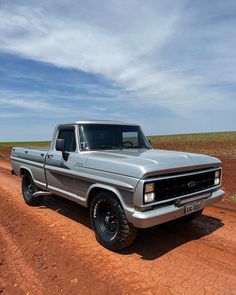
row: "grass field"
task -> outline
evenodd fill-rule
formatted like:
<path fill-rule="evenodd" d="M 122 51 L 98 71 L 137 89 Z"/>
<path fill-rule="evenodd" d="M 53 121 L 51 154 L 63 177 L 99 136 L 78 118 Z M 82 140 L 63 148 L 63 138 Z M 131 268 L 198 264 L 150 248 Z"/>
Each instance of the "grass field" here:
<path fill-rule="evenodd" d="M 9 147 L 18 146 L 26 146 L 30 147 L 39 146 L 49 146 L 50 142 L 51 141 L 43 141 L 33 142 L 35 141 L 30 142 L 26 142 L 22 141 L 24 142 L 0 142 L 0 146 L 11 146 Z"/>
<path fill-rule="evenodd" d="M 176 150 L 192 152 L 208 154 L 214 156 L 231 158 L 236 159 L 236 131 L 232 131 L 230 132 L 223 132 L 205 133 L 187 134 L 160 136 L 150 136 L 149 139 L 151 140 L 152 144 L 155 148 Z"/>
<path fill-rule="evenodd" d="M 231 132 L 224 132 L 204 133 L 188 134 L 153 136 L 148 137 L 151 141 L 154 148 L 167 149 L 192 152 L 203 153 L 220 157 L 236 158 L 236 130 Z M 2 158 L 9 159 L 10 151 L 13 146 L 36 147 L 49 147 L 51 141 L 41 141 L 37 142 L 0 142 L 0 157 Z"/>

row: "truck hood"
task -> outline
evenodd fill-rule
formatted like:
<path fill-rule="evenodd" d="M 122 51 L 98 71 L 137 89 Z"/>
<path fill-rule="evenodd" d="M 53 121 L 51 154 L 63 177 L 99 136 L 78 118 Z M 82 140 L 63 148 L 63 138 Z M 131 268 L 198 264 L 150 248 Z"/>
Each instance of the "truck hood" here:
<path fill-rule="evenodd" d="M 217 166 L 222 162 L 219 159 L 201 154 L 171 151 L 167 150 L 151 149 L 150 150 L 144 149 L 124 149 L 122 150 L 96 151 L 90 152 L 85 165 L 86 167 L 90 168 L 137 178 L 143 178 L 162 174 L 199 169 Z"/>

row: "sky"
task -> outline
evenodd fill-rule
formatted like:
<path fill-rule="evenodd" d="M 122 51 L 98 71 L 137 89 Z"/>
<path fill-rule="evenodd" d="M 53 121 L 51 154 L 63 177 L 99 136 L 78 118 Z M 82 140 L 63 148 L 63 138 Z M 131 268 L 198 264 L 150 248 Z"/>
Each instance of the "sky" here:
<path fill-rule="evenodd" d="M 0 141 L 47 140 L 51 138 L 53 129 L 57 122 L 92 119 L 120 120 L 142 125 L 145 133 L 149 135 L 236 130 L 236 1 L 201 0 L 197 1 L 118 0 L 38 1 L 18 1 L 0 0 Z"/>

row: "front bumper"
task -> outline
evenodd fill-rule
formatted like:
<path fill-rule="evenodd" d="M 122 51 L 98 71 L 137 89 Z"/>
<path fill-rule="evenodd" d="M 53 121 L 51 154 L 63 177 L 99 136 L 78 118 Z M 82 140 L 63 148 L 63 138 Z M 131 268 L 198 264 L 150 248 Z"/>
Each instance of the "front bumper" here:
<path fill-rule="evenodd" d="M 139 228 L 146 228 L 154 226 L 160 224 L 185 216 L 184 205 L 180 207 L 178 207 L 173 204 L 171 205 L 163 206 L 158 208 L 147 211 L 142 212 L 140 211 L 134 211 L 129 221 L 136 227 Z M 203 208 L 204 208 L 216 202 L 221 200 L 225 192 L 221 189 L 217 189 L 219 190 L 214 191 L 211 196 L 203 200 Z"/>

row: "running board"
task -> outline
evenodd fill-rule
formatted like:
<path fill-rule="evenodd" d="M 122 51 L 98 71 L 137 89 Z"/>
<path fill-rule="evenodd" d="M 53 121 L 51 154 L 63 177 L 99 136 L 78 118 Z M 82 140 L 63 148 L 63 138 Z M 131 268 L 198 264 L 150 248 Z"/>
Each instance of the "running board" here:
<path fill-rule="evenodd" d="M 35 197 L 49 196 L 53 194 L 52 193 L 47 191 L 36 191 L 35 194 L 34 192 L 32 196 Z"/>

